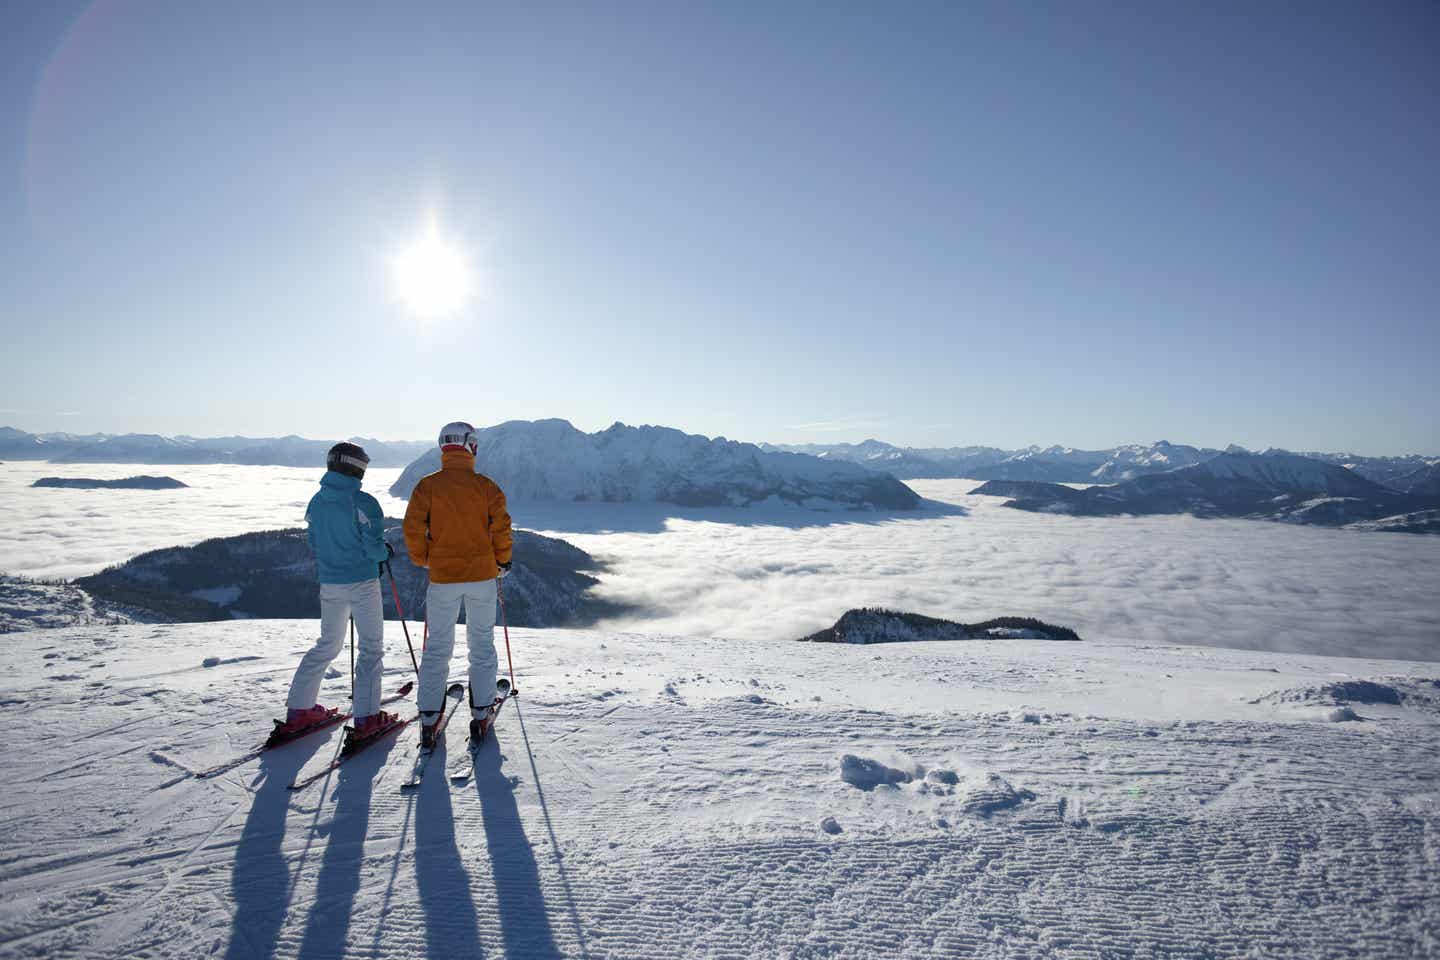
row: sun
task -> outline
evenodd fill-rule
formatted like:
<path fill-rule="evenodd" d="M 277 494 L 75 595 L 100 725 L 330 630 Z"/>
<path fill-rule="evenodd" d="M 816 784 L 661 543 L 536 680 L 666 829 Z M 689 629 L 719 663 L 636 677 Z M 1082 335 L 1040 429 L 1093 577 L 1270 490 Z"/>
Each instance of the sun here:
<path fill-rule="evenodd" d="M 472 295 L 471 269 L 464 251 L 443 238 L 432 223 L 420 238 L 392 259 L 391 269 L 394 294 L 404 309 L 420 317 L 429 319 L 454 315 L 463 308 Z"/>

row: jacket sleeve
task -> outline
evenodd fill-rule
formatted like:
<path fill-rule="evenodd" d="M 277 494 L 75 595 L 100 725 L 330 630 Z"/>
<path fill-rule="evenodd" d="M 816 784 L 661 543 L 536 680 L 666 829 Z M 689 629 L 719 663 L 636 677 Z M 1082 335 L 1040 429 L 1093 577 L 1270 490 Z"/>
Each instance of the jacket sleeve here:
<path fill-rule="evenodd" d="M 383 511 L 373 496 L 362 494 L 358 499 L 358 506 L 369 522 L 361 525 L 361 534 L 362 548 L 366 559 L 376 563 L 384 561 L 387 557 L 384 536 L 384 520 Z"/>
<path fill-rule="evenodd" d="M 311 513 L 314 503 L 313 497 L 307 506 L 305 515 L 306 529 L 306 538 L 313 556 L 316 554 L 316 543 L 315 522 Z"/>
<path fill-rule="evenodd" d="M 404 537 L 411 562 L 420 567 L 428 567 L 428 531 L 430 507 L 430 493 L 427 485 L 423 479 L 412 491 L 403 522 Z"/>
<path fill-rule="evenodd" d="M 507 509 L 506 499 L 499 487 L 491 482 L 492 489 L 489 513 L 489 533 L 493 552 L 497 564 L 511 563 L 513 538 L 511 518 Z"/>

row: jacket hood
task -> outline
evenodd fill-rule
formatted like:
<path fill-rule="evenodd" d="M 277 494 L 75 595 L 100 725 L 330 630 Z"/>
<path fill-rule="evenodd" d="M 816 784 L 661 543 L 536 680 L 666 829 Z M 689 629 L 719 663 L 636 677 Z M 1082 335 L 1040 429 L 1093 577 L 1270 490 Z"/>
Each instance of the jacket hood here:
<path fill-rule="evenodd" d="M 355 491 L 361 488 L 361 479 L 331 470 L 327 470 L 320 482 L 322 487 L 333 490 Z"/>
<path fill-rule="evenodd" d="M 466 469 L 473 473 L 475 469 L 475 456 L 464 450 L 450 450 L 442 452 L 442 469 Z"/>

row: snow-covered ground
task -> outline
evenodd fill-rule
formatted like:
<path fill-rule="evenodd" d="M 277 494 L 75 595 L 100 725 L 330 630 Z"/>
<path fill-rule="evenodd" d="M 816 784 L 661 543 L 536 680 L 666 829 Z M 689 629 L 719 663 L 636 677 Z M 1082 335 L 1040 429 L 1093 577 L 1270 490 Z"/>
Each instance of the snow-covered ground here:
<path fill-rule="evenodd" d="M 400 792 L 414 728 L 299 794 L 285 789 L 300 769 L 333 756 L 339 733 L 317 735 L 208 781 L 184 774 L 251 748 L 276 710 L 297 657 L 317 631 L 313 621 L 38 630 L 6 638 L 0 716 L 13 733 L 1 750 L 0 956 L 13 957 L 701 958 L 1162 957 L 1440 957 L 1440 671 L 1430 664 L 1339 659 L 1174 646 L 1006 641 L 857 646 L 693 639 L 608 632 L 513 631 L 521 699 L 504 713 L 473 781 L 457 786 L 433 772 L 415 795 Z M 390 625 L 387 688 L 405 679 L 403 641 Z M 344 703 L 342 661 L 324 696 Z"/>

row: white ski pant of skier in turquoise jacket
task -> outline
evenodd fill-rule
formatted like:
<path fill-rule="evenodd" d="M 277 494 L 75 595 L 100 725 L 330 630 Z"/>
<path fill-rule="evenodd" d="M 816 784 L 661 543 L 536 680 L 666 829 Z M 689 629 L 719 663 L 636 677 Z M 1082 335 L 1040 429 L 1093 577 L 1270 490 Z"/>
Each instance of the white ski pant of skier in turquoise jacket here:
<path fill-rule="evenodd" d="M 427 611 L 429 634 L 420 668 L 419 709 L 423 714 L 440 711 L 443 707 L 454 643 L 455 627 L 463 603 L 465 609 L 470 683 L 474 699 L 473 718 L 480 719 L 495 697 L 498 657 L 494 644 L 494 631 L 498 581 L 493 580 L 453 583 L 430 583 L 427 593 Z"/>
<path fill-rule="evenodd" d="M 287 703 L 289 709 L 306 709 L 316 704 L 321 684 L 326 670 L 343 649 L 351 616 L 354 618 L 357 640 L 353 713 L 356 718 L 368 717 L 379 711 L 383 657 L 383 622 L 382 595 L 378 578 L 347 584 L 320 583 L 321 636 L 317 644 L 302 659 L 295 673 Z"/>

